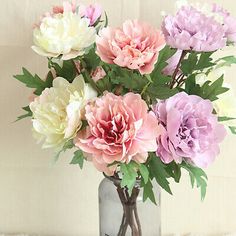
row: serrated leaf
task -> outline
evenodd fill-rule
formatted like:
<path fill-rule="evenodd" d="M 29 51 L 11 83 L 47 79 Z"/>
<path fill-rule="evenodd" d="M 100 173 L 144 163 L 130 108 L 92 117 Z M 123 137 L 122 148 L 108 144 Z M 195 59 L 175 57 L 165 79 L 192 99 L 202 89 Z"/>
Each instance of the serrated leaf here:
<path fill-rule="evenodd" d="M 175 89 L 171 89 L 167 86 L 157 85 L 151 84 L 147 89 L 147 94 L 149 95 L 153 102 L 154 102 L 158 99 L 159 99 L 163 100 L 173 96 L 174 95 L 179 92 L 178 89 L 174 88 Z"/>
<path fill-rule="evenodd" d="M 156 205 L 157 205 L 155 197 L 153 190 L 153 186 L 150 180 L 147 180 L 149 181 L 145 184 L 143 181 L 141 185 L 143 188 L 143 199 L 144 203 L 147 199 L 149 199 Z"/>
<path fill-rule="evenodd" d="M 143 179 L 145 184 L 147 184 L 147 183 L 149 179 L 149 173 L 148 169 L 144 164 L 140 164 L 139 166 L 139 170 L 141 175 Z"/>
<path fill-rule="evenodd" d="M 63 61 L 62 67 L 60 67 L 57 63 L 51 62 L 50 63 L 51 67 L 53 67 L 55 69 L 57 77 L 62 77 L 68 81 L 71 82 L 73 81 L 77 74 L 77 72 L 73 60 L 66 60 L 68 61 Z"/>
<path fill-rule="evenodd" d="M 69 149 L 72 149 L 74 147 L 73 138 L 72 140 L 68 140 L 64 145 L 60 151 L 56 153 L 55 157 L 54 158 L 54 162 L 57 162 L 59 158 L 62 153 Z"/>
<path fill-rule="evenodd" d="M 148 164 L 148 168 L 151 176 L 155 179 L 160 186 L 169 193 L 172 194 L 169 184 L 168 180 L 166 179 L 170 177 L 165 168 L 165 166 L 160 159 L 160 158 L 155 155 L 156 154 L 151 153 L 150 156 L 150 160 Z"/>
<path fill-rule="evenodd" d="M 14 78 L 23 83 L 28 87 L 30 88 L 34 88 L 35 89 L 34 94 L 39 96 L 45 88 L 49 87 L 48 82 L 41 80 L 39 76 L 36 74 L 33 76 L 27 69 L 23 68 L 22 67 L 23 74 L 19 75 L 15 75 Z"/>
<path fill-rule="evenodd" d="M 188 171 L 190 176 L 191 182 L 193 188 L 196 182 L 197 188 L 200 188 L 201 192 L 201 198 L 203 201 L 206 195 L 207 182 L 207 178 L 208 179 L 206 174 L 202 169 L 191 165 L 187 163 L 183 162 L 181 165 L 184 169 Z"/>
<path fill-rule="evenodd" d="M 129 194 L 131 195 L 133 188 L 136 182 L 136 179 L 138 175 L 136 169 L 135 171 L 135 167 L 132 163 L 126 164 L 122 163 L 120 166 L 120 170 L 123 176 L 122 178 L 121 185 L 122 189 L 123 187 L 127 187 L 128 191 Z"/>
<path fill-rule="evenodd" d="M 228 56 L 221 58 L 216 61 L 217 62 L 223 61 L 229 64 L 229 65 L 234 64 L 236 64 L 236 57 L 232 55 L 233 56 Z"/>
<path fill-rule="evenodd" d="M 32 117 L 32 112 L 29 107 L 30 106 L 25 106 L 27 107 L 23 107 L 22 109 L 27 112 L 27 113 L 16 118 L 18 119 L 14 122 L 16 122 L 28 117 Z"/>
<path fill-rule="evenodd" d="M 83 152 L 80 150 L 78 150 L 74 152 L 74 155 L 72 161 L 69 163 L 75 165 L 79 165 L 81 170 L 83 168 L 84 160 Z"/>
<path fill-rule="evenodd" d="M 198 61 L 198 54 L 196 52 L 193 52 L 189 53 L 189 54 L 188 58 L 183 60 L 181 64 L 181 67 L 180 67 L 183 74 L 187 76 L 192 74 L 192 73 L 195 69 L 196 65 Z"/>
<path fill-rule="evenodd" d="M 206 81 L 202 87 L 199 95 L 204 99 L 208 99 L 212 101 L 214 101 L 218 99 L 218 95 L 222 94 L 228 91 L 229 89 L 230 88 L 223 87 L 224 77 L 224 75 L 221 76 L 221 77 L 212 83 L 211 81 Z"/>
<path fill-rule="evenodd" d="M 166 170 L 169 175 L 175 180 L 175 182 L 179 183 L 181 176 L 181 167 L 177 164 L 175 162 L 171 162 L 171 163 L 166 165 Z"/>
<path fill-rule="evenodd" d="M 201 71 L 207 68 L 212 67 L 216 65 L 216 63 L 211 62 L 214 60 L 211 57 L 214 52 L 202 52 L 200 55 L 200 57 L 195 67 L 194 66 L 194 70 L 201 70 Z"/>

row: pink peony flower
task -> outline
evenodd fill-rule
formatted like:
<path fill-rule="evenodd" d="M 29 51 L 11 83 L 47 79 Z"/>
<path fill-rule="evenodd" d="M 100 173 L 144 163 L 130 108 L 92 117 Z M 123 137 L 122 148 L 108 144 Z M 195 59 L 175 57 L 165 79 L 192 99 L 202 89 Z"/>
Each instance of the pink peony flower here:
<path fill-rule="evenodd" d="M 90 21 L 90 25 L 94 25 L 99 18 L 101 17 L 102 13 L 102 8 L 99 4 L 96 4 L 87 6 L 82 5 L 80 6 L 79 11 L 81 17 L 85 17 L 89 19 Z"/>
<path fill-rule="evenodd" d="M 187 95 L 184 91 L 166 100 L 158 102 L 153 108 L 159 122 L 160 130 L 160 134 L 157 139 L 158 146 L 157 153 L 165 164 L 173 161 L 180 163 L 184 160 L 202 168 L 206 167 L 213 162 L 215 158 L 219 153 L 219 142 L 222 141 L 226 134 L 224 126 L 218 123 L 217 116 L 213 114 L 213 108 L 212 104 L 209 100 L 205 100 L 200 97 L 193 95 Z"/>
<path fill-rule="evenodd" d="M 103 97 L 99 98 L 92 104 L 86 106 L 86 111 L 85 116 L 89 126 L 85 130 L 80 131 L 74 141 L 75 145 L 84 152 L 86 157 L 90 160 L 92 160 L 97 169 L 110 175 L 112 175 L 114 170 L 114 165 L 112 169 L 108 168 L 108 165 L 114 162 L 128 163 L 132 160 L 142 164 L 147 160 L 148 152 L 156 151 L 157 147 L 156 138 L 158 134 L 158 122 L 153 112 L 148 112 L 148 106 L 139 94 L 129 93 L 123 96 L 117 96 L 111 93 L 107 93 Z"/>
<path fill-rule="evenodd" d="M 166 61 L 168 64 L 163 70 L 162 72 L 166 75 L 172 76 L 176 68 L 181 56 L 182 52 L 182 50 L 177 50 L 177 52 L 170 58 Z"/>
<path fill-rule="evenodd" d="M 106 75 L 106 73 L 102 67 L 97 67 L 92 73 L 91 75 L 92 79 L 96 82 L 105 77 Z"/>
<path fill-rule="evenodd" d="M 217 50 L 226 46 L 225 27 L 221 24 L 216 21 L 213 17 L 208 17 L 193 7 L 191 6 L 184 6 L 177 12 L 176 16 L 166 16 L 163 22 L 162 28 L 167 44 L 174 48 L 177 48 L 181 50 L 192 50 L 200 52 L 203 51 L 213 51 Z"/>
<path fill-rule="evenodd" d="M 53 14 L 63 14 L 65 12 L 71 12 L 75 13 L 76 11 L 77 5 L 75 0 L 74 0 L 70 2 L 69 1 L 65 1 L 63 2 L 63 6 L 54 6 L 53 9 Z"/>
<path fill-rule="evenodd" d="M 128 20 L 124 23 L 122 28 L 105 28 L 100 31 L 100 36 L 98 36 L 96 41 L 97 47 L 97 53 L 101 58 L 105 62 L 111 64 L 116 64 L 122 67 L 126 67 L 133 70 L 137 69 L 142 74 L 147 74 L 151 73 L 157 60 L 160 49 L 164 46 L 165 43 L 164 38 L 160 32 L 149 25 L 141 22 Z"/>

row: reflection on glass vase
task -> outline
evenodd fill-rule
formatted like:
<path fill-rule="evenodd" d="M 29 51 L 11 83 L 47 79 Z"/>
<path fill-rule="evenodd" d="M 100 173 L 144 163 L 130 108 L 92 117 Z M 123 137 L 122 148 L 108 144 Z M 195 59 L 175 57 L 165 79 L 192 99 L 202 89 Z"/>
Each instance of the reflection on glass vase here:
<path fill-rule="evenodd" d="M 135 186 L 131 195 L 129 195 L 126 189 L 120 187 L 120 179 L 112 177 L 106 177 L 101 181 L 99 188 L 99 204 L 100 236 L 161 236 L 161 218 L 160 197 L 161 193 L 159 187 L 155 187 L 157 205 L 155 205 L 149 200 L 144 203 L 142 199 L 143 195 L 142 191 L 140 188 L 140 183 L 137 181 Z"/>

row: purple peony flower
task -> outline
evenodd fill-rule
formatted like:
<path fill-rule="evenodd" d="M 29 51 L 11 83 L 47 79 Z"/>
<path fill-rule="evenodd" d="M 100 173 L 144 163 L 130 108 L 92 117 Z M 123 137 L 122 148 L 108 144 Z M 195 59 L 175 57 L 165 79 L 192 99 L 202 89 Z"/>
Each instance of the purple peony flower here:
<path fill-rule="evenodd" d="M 212 12 L 217 15 L 221 15 L 219 16 L 223 17 L 223 23 L 225 27 L 226 31 L 225 30 L 225 35 L 227 39 L 228 42 L 236 43 L 236 18 L 230 15 L 230 14 L 227 10 L 220 6 L 216 4 L 213 4 L 213 7 Z"/>
<path fill-rule="evenodd" d="M 192 50 L 200 52 L 203 51 L 214 51 L 223 47 L 226 46 L 225 27 L 221 24 L 216 21 L 213 17 L 208 17 L 204 14 L 191 6 L 183 6 L 177 13 L 175 17 L 170 15 L 166 16 L 162 24 L 162 28 L 167 44 L 174 48 L 177 48 L 183 50 Z"/>
<path fill-rule="evenodd" d="M 157 139 L 158 147 L 157 154 L 165 164 L 174 161 L 179 164 L 184 160 L 197 166 L 202 168 L 206 167 L 213 162 L 215 158 L 219 153 L 219 143 L 224 139 L 226 132 L 223 125 L 218 123 L 217 116 L 213 114 L 213 108 L 212 104 L 209 100 L 205 100 L 200 97 L 193 95 L 189 95 L 184 92 L 181 92 L 166 100 L 158 102 L 153 108 L 159 122 L 159 129 L 160 134 Z"/>

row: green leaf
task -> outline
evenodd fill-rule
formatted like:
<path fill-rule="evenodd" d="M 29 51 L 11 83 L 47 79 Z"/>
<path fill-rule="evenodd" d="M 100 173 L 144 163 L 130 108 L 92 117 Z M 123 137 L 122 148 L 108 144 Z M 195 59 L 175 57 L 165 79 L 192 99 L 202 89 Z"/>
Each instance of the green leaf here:
<path fill-rule="evenodd" d="M 165 164 L 163 164 L 159 157 L 158 157 L 153 153 L 150 154 L 150 159 L 148 165 L 149 172 L 151 177 L 155 179 L 160 186 L 169 193 L 172 194 L 169 184 L 168 180 L 166 179 L 170 177 L 165 168 Z"/>
<path fill-rule="evenodd" d="M 16 118 L 18 119 L 14 122 L 16 122 L 28 117 L 32 117 L 32 115 L 33 115 L 31 110 L 30 110 L 29 106 L 25 106 L 27 107 L 23 107 L 22 109 L 27 112 L 27 113 Z"/>
<path fill-rule="evenodd" d="M 149 199 L 156 205 L 157 205 L 155 197 L 153 190 L 153 186 L 150 180 L 147 180 L 149 181 L 145 184 L 142 180 L 141 186 L 143 187 L 143 199 L 144 203 L 147 199 Z"/>
<path fill-rule="evenodd" d="M 167 60 L 173 56 L 176 52 L 178 50 L 174 49 L 173 49 L 167 45 L 160 51 L 158 58 L 158 60 L 153 71 L 150 75 L 152 79 L 153 83 L 157 83 L 158 84 L 162 77 L 167 78 L 167 76 L 165 76 L 162 74 L 162 70 L 168 65 Z"/>
<path fill-rule="evenodd" d="M 154 102 L 158 99 L 162 99 L 160 100 L 166 99 L 173 96 L 174 95 L 179 92 L 178 89 L 174 88 L 175 89 L 170 89 L 168 86 L 158 85 L 151 84 L 147 89 L 147 94 L 149 95 L 153 102 Z"/>
<path fill-rule="evenodd" d="M 198 54 L 196 52 L 193 52 L 189 53 L 189 54 L 188 58 L 183 60 L 181 64 L 181 70 L 183 73 L 183 74 L 187 76 L 188 75 L 192 74 L 192 73 L 194 70 L 198 61 Z"/>
<path fill-rule="evenodd" d="M 62 153 L 69 149 L 72 149 L 74 147 L 73 138 L 72 140 L 68 140 L 64 145 L 60 151 L 56 154 L 54 158 L 54 162 L 57 162 L 59 158 Z"/>
<path fill-rule="evenodd" d="M 214 52 L 204 52 L 200 54 L 200 58 L 199 58 L 198 62 L 195 67 L 194 70 L 201 70 L 201 71 L 207 68 L 215 66 L 216 64 L 212 62 L 214 60 L 211 57 Z"/>
<path fill-rule="evenodd" d="M 122 163 L 120 166 L 120 170 L 123 175 L 123 177 L 121 183 L 121 187 L 127 187 L 128 191 L 129 194 L 131 195 L 133 188 L 136 182 L 136 179 L 138 175 L 137 173 L 136 166 L 133 161 L 128 164 L 126 164 Z"/>
<path fill-rule="evenodd" d="M 236 64 L 236 57 L 234 56 L 228 56 L 221 58 L 216 61 L 216 63 L 222 61 L 226 62 L 228 65 Z"/>
<path fill-rule="evenodd" d="M 95 49 L 95 47 L 93 47 L 85 56 L 84 54 L 83 63 L 84 61 L 86 65 L 86 69 L 90 72 L 91 72 L 96 69 L 99 65 L 101 61 L 100 57 L 96 54 Z"/>
<path fill-rule="evenodd" d="M 166 170 L 169 175 L 175 180 L 175 182 L 179 183 L 181 176 L 181 167 L 177 164 L 175 162 L 171 162 L 171 163 L 166 165 Z"/>
<path fill-rule="evenodd" d="M 201 89 L 200 84 L 199 86 L 196 82 L 196 77 L 195 79 L 196 75 L 194 74 L 190 75 L 186 80 L 185 85 L 185 92 L 190 95 L 199 95 L 201 93 Z"/>
<path fill-rule="evenodd" d="M 233 135 L 234 133 L 236 136 L 236 127 L 234 126 L 229 126 L 229 128 Z"/>
<path fill-rule="evenodd" d="M 139 166 L 139 170 L 141 175 L 143 179 L 145 184 L 147 184 L 147 183 L 149 179 L 149 171 L 147 167 L 143 164 L 140 164 Z"/>
<path fill-rule="evenodd" d="M 106 11 L 105 12 L 105 22 L 104 27 L 105 29 L 108 25 L 108 17 Z"/>
<path fill-rule="evenodd" d="M 73 60 L 66 60 L 68 61 L 63 61 L 63 64 L 61 68 L 58 64 L 51 61 L 50 64 L 50 66 L 54 68 L 58 77 L 62 77 L 66 79 L 67 81 L 72 82 L 76 76 L 77 74 L 77 73 L 74 62 Z"/>
<path fill-rule="evenodd" d="M 78 150 L 74 152 L 74 156 L 70 164 L 77 165 L 77 163 L 80 167 L 81 170 L 83 168 L 84 160 L 83 152 L 80 150 Z"/>
<path fill-rule="evenodd" d="M 235 120 L 236 118 L 226 117 L 218 117 L 218 121 L 221 122 L 233 120 Z"/>
<path fill-rule="evenodd" d="M 35 89 L 34 94 L 39 96 L 45 88 L 50 87 L 48 81 L 44 81 L 40 79 L 40 77 L 36 74 L 33 76 L 27 69 L 23 68 L 22 67 L 23 74 L 19 75 L 15 75 L 14 78 L 23 83 L 28 87 L 30 88 L 34 88 Z"/>
<path fill-rule="evenodd" d="M 223 87 L 224 77 L 224 75 L 221 76 L 221 77 L 212 83 L 211 81 L 206 81 L 202 87 L 201 88 L 201 93 L 199 95 L 204 99 L 208 99 L 212 101 L 216 100 L 218 99 L 218 95 L 222 94 L 228 91 L 229 89 L 230 88 Z"/>
<path fill-rule="evenodd" d="M 207 178 L 208 180 L 206 173 L 201 169 L 197 167 L 191 165 L 187 163 L 183 162 L 181 165 L 181 167 L 182 167 L 189 172 L 191 183 L 192 187 L 194 187 L 196 181 L 197 188 L 200 188 L 201 192 L 201 198 L 203 201 L 206 195 L 207 182 Z"/>

